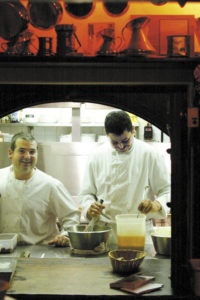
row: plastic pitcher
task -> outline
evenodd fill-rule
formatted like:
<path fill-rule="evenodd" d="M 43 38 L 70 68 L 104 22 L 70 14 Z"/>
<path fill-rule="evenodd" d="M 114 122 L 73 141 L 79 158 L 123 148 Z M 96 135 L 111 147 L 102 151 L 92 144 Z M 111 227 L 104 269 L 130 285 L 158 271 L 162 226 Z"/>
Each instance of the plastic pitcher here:
<path fill-rule="evenodd" d="M 122 214 L 116 216 L 117 233 L 118 247 L 121 248 L 129 248 L 137 250 L 144 250 L 145 240 L 145 224 L 146 216 L 142 214 Z"/>

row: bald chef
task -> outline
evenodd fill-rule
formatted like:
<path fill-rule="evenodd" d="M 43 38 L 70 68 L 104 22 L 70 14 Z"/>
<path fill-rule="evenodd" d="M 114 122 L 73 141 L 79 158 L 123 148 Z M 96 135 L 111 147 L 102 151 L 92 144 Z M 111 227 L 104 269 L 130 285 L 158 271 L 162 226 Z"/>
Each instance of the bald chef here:
<path fill-rule="evenodd" d="M 80 217 L 80 210 L 76 207 L 74 202 L 69 193 L 61 182 L 36 168 L 38 154 L 37 147 L 37 142 L 33 136 L 22 133 L 18 133 L 12 137 L 9 154 L 12 165 L 6 168 L 0 169 L 0 233 L 18 233 L 18 242 L 28 244 L 43 244 L 47 243 L 62 246 L 69 246 L 69 239 L 66 235 L 66 231 L 69 226 L 79 223 Z M 60 233 L 56 222 L 57 217 L 62 228 Z"/>

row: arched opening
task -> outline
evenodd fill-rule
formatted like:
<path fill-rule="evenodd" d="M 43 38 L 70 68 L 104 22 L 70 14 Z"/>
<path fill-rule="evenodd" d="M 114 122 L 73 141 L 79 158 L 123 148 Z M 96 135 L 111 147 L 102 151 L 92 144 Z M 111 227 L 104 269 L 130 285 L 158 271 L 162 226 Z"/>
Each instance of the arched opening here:
<path fill-rule="evenodd" d="M 171 142 L 172 176 L 172 217 L 174 211 L 181 210 L 181 216 L 176 214 L 175 220 L 172 223 L 174 238 L 172 235 L 172 277 L 173 279 L 172 284 L 176 287 L 182 284 L 183 276 L 188 275 L 179 274 L 178 264 L 188 256 L 189 248 L 189 244 L 180 254 L 180 245 L 185 244 L 185 237 L 189 234 L 185 220 L 188 220 L 187 206 L 186 201 L 182 201 L 188 192 L 186 184 L 183 184 L 183 178 L 188 178 L 187 169 L 187 162 L 188 152 L 181 149 L 187 149 L 187 139 L 183 139 L 187 134 L 187 127 L 184 121 L 184 117 L 187 111 L 187 87 L 182 85 L 153 85 L 120 85 L 102 84 L 82 85 L 42 85 L 44 84 L 32 85 L 15 85 L 1 85 L 1 117 L 26 107 L 47 103 L 60 102 L 71 102 L 75 103 L 85 102 L 111 106 L 118 109 L 123 109 L 142 118 L 156 126 L 165 133 L 170 135 Z M 185 232 L 184 237 L 179 234 L 180 228 L 174 224 L 181 224 L 181 230 Z M 177 242 L 177 235 L 179 240 L 179 245 Z"/>

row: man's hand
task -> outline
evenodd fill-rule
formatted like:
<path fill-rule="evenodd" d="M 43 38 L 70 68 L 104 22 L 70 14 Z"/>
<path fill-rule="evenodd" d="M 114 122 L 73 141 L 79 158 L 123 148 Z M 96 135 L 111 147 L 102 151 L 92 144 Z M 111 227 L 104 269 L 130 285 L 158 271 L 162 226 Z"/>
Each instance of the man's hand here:
<path fill-rule="evenodd" d="M 56 237 L 47 243 L 50 245 L 52 245 L 64 247 L 69 247 L 70 245 L 70 239 L 67 237 L 63 235 L 60 235 L 56 236 Z"/>
<path fill-rule="evenodd" d="M 101 204 L 97 202 L 94 202 L 90 207 L 87 212 L 87 215 L 88 219 L 95 218 L 99 216 L 104 208 L 105 208 L 105 205 Z"/>
<path fill-rule="evenodd" d="M 162 208 L 161 204 L 156 200 L 152 201 L 148 199 L 143 200 L 140 204 L 139 203 L 138 210 L 141 212 L 145 214 L 149 213 L 150 212 L 157 212 L 161 210 Z"/>

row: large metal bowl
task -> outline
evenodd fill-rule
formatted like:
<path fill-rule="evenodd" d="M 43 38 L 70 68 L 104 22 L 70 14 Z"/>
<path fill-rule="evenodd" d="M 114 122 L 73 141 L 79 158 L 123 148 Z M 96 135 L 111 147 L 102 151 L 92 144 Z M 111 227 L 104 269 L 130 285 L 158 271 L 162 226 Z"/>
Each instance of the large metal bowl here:
<path fill-rule="evenodd" d="M 89 232 L 85 231 L 87 227 L 87 225 L 74 225 L 67 229 L 69 235 L 71 246 L 72 248 L 82 250 L 92 250 L 97 247 L 100 243 L 105 242 L 106 244 L 107 239 L 108 239 L 111 228 L 107 226 L 103 226 L 95 225 L 93 231 Z"/>
<path fill-rule="evenodd" d="M 157 253 L 157 254 L 169 256 L 171 255 L 171 227 L 167 227 L 154 227 L 154 232 L 151 233 L 151 235 L 155 249 Z"/>

